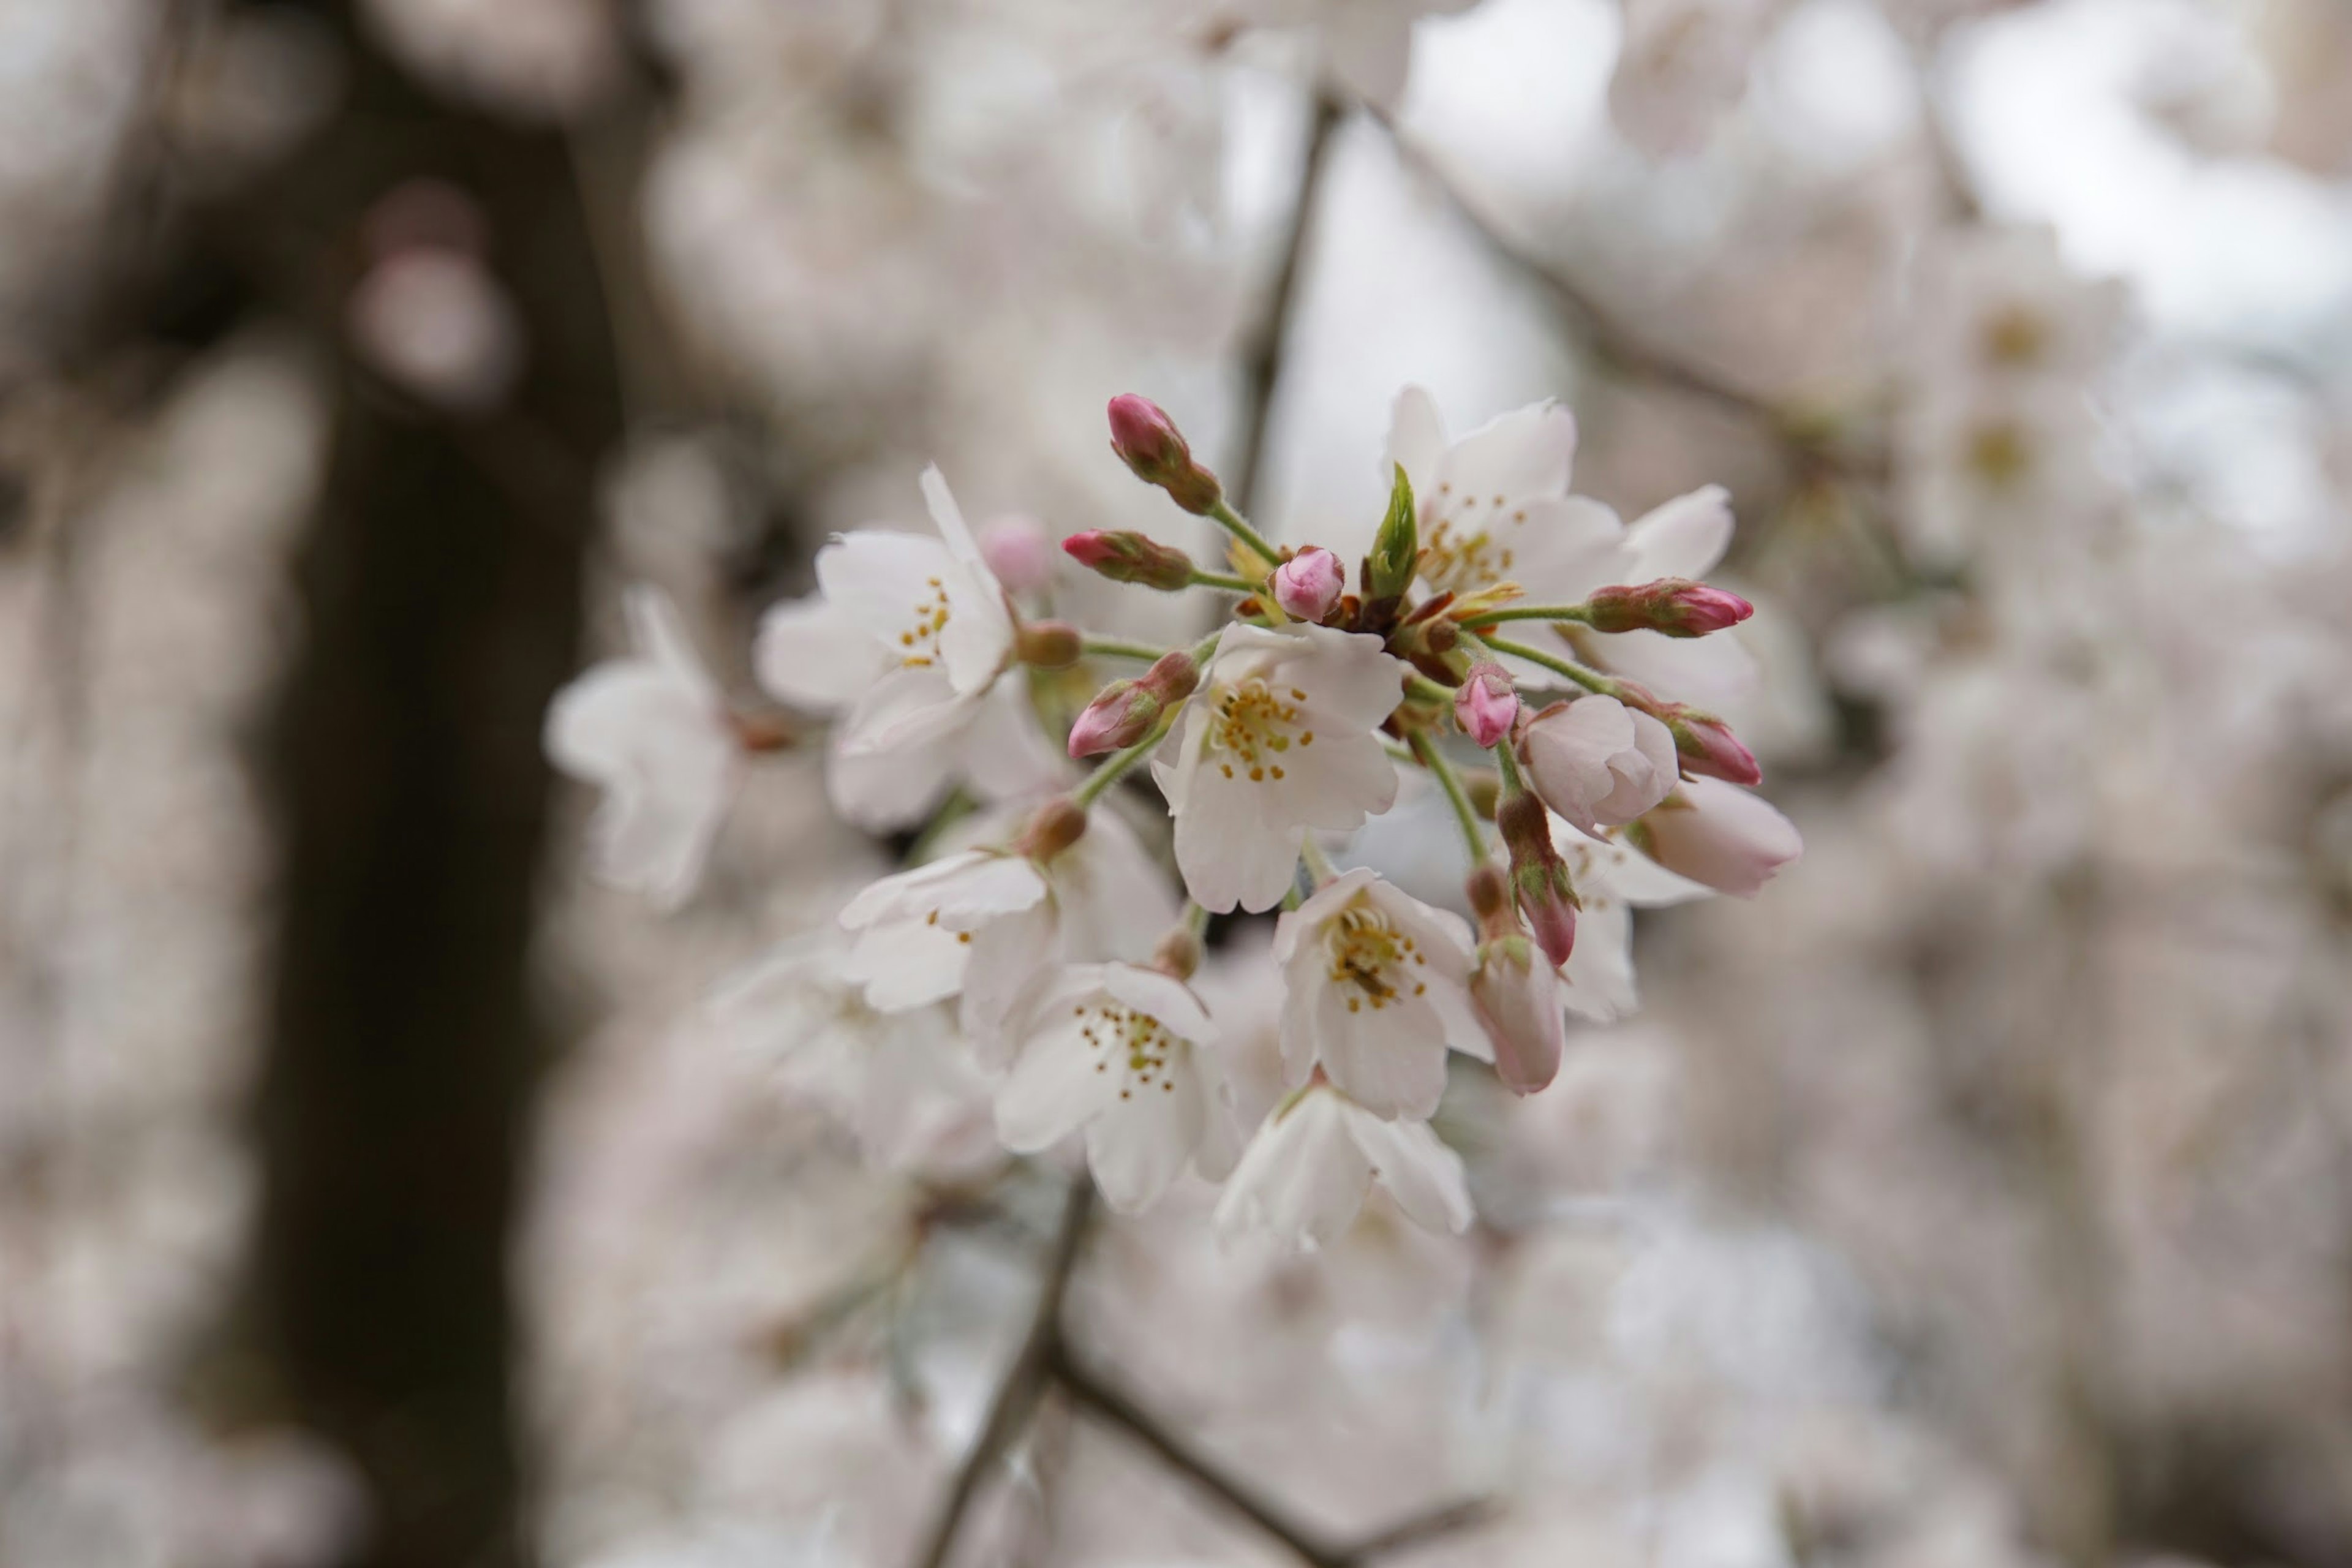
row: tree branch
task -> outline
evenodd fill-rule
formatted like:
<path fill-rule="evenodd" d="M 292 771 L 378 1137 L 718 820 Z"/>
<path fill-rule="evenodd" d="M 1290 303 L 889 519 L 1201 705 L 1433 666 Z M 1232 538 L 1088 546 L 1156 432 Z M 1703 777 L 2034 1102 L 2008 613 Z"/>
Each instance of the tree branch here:
<path fill-rule="evenodd" d="M 1311 1568 L 1360 1568 L 1380 1554 L 1402 1549 L 1492 1517 L 1493 1504 L 1485 1499 L 1456 1503 L 1389 1528 L 1350 1546 L 1333 1546 L 1265 1500 L 1255 1490 L 1169 1430 L 1155 1415 L 1073 1357 L 1066 1344 L 1057 1339 L 1051 1351 L 1050 1374 L 1078 1408 L 1129 1434 L 1171 1468 L 1187 1477 L 1223 1504 L 1242 1515 Z"/>
<path fill-rule="evenodd" d="M 1048 1378 L 1058 1349 L 1061 1306 L 1076 1263 L 1092 1211 L 1094 1191 L 1090 1177 L 1082 1173 L 1072 1184 L 1052 1255 L 1040 1283 L 1039 1295 L 1024 1342 L 1000 1381 L 981 1430 L 955 1476 L 918 1560 L 922 1568 L 944 1568 L 979 1487 L 1026 1428 Z"/>
<path fill-rule="evenodd" d="M 1332 138 L 1341 115 L 1340 106 L 1329 94 L 1316 93 L 1291 223 L 1265 304 L 1248 343 L 1245 358 L 1245 394 L 1239 426 L 1243 444 L 1231 476 L 1230 492 L 1238 498 L 1240 513 L 1255 519 L 1260 510 L 1265 449 L 1276 395 L 1283 370 L 1286 343 L 1298 293 L 1302 257 L 1328 164 Z"/>

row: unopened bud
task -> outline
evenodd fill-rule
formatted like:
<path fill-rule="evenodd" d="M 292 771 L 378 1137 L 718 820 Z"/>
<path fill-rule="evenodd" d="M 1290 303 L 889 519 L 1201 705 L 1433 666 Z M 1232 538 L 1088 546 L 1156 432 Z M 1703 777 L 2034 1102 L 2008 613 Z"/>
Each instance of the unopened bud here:
<path fill-rule="evenodd" d="M 1152 967 L 1180 981 L 1189 980 L 1198 969 L 1203 955 L 1202 941 L 1189 926 L 1180 925 L 1169 931 L 1156 945 L 1151 961 Z"/>
<path fill-rule="evenodd" d="M 1194 573 L 1193 563 L 1184 552 L 1160 543 L 1138 531 L 1097 530 L 1074 534 L 1063 540 L 1063 550 L 1082 564 L 1113 581 L 1139 584 L 1163 591 L 1177 591 L 1191 585 Z"/>
<path fill-rule="evenodd" d="M 1015 594 L 1034 594 L 1049 585 L 1053 570 L 1051 536 L 1043 522 L 1026 515 L 1011 514 L 990 521 L 978 531 L 977 542 L 983 561 L 1003 587 Z"/>
<path fill-rule="evenodd" d="M 1753 615 L 1753 605 L 1738 595 L 1685 579 L 1667 578 L 1635 586 L 1607 586 L 1593 593 L 1586 602 L 1587 626 L 1604 634 L 1649 629 L 1676 638 L 1694 638 L 1734 626 Z"/>
<path fill-rule="evenodd" d="M 1508 673 L 1492 661 L 1483 661 L 1470 668 L 1455 697 L 1454 709 L 1456 721 L 1463 732 L 1482 748 L 1492 747 L 1509 734 L 1519 711 L 1519 701 Z"/>
<path fill-rule="evenodd" d="M 1181 509 L 1195 514 L 1205 514 L 1223 498 L 1218 477 L 1193 460 L 1187 443 L 1165 412 L 1149 400 L 1132 393 L 1114 397 L 1108 405 L 1113 449 L 1138 478 L 1164 490 Z"/>
<path fill-rule="evenodd" d="M 1555 965 L 1566 963 L 1573 951 L 1579 900 L 1567 868 L 1551 843 L 1548 815 L 1540 800 L 1522 791 L 1509 795 L 1498 809 L 1496 821 L 1510 854 L 1510 880 L 1513 899 L 1538 944 Z"/>
<path fill-rule="evenodd" d="M 1037 808 L 1013 845 L 1015 852 L 1042 865 L 1077 842 L 1087 832 L 1087 820 L 1086 808 L 1066 798 L 1056 798 Z"/>
<path fill-rule="evenodd" d="M 1047 668 L 1061 668 L 1076 663 L 1083 653 L 1083 641 L 1078 630 L 1064 622 L 1041 621 L 1020 624 L 1014 635 L 1014 657 L 1020 663 Z"/>
<path fill-rule="evenodd" d="M 1555 963 L 1540 962 L 1528 939 L 1516 931 L 1481 942 L 1469 987 L 1475 1011 L 1492 1047 L 1497 1077 L 1511 1092 L 1522 1095 L 1538 1092 L 1556 1079 L 1563 1054 L 1565 1030 Z"/>
<path fill-rule="evenodd" d="M 1365 593 L 1370 601 L 1401 599 L 1410 587 L 1417 570 L 1418 544 L 1414 498 L 1410 479 L 1402 465 L 1395 465 L 1389 507 L 1365 566 Z"/>
<path fill-rule="evenodd" d="M 1761 770 L 1754 755 L 1720 719 L 1684 703 L 1663 700 L 1633 681 L 1619 680 L 1613 692 L 1624 706 L 1648 714 L 1664 724 L 1673 738 L 1681 769 L 1688 775 L 1717 778 L 1744 786 L 1754 786 L 1761 781 Z"/>
<path fill-rule="evenodd" d="M 1473 910 L 1478 917 L 1482 931 L 1487 930 L 1498 920 L 1506 916 L 1511 906 L 1511 895 L 1508 879 L 1500 868 L 1490 864 L 1480 864 L 1470 875 L 1465 884 L 1465 896 Z"/>
<path fill-rule="evenodd" d="M 1068 754 L 1076 759 L 1119 750 L 1139 743 L 1154 730 L 1166 708 L 1189 697 L 1198 685 L 1199 668 L 1188 651 L 1179 649 L 1161 656 L 1141 678 L 1112 681 L 1102 689 L 1074 723 L 1068 740 Z"/>
<path fill-rule="evenodd" d="M 1319 546 L 1307 546 L 1276 569 L 1273 578 L 1273 593 L 1284 611 L 1296 618 L 1313 623 L 1322 622 L 1338 604 L 1345 590 L 1345 571 L 1335 553 Z"/>

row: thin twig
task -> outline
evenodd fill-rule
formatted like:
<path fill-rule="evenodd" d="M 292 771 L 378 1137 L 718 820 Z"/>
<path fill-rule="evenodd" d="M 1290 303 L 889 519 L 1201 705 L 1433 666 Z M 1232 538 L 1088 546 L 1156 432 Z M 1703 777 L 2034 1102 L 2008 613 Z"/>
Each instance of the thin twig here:
<path fill-rule="evenodd" d="M 922 1568 L 944 1568 L 980 1484 L 998 1465 L 1026 1427 L 1050 1374 L 1057 1349 L 1061 1306 L 1081 1249 L 1092 1209 L 1094 1191 L 1090 1178 L 1082 1173 L 1072 1184 L 1053 1253 L 1042 1279 L 1037 1301 L 1024 1340 L 999 1384 L 982 1428 L 952 1481 L 918 1561 Z"/>
<path fill-rule="evenodd" d="M 1254 1524 L 1311 1568 L 1361 1568 L 1375 1558 L 1486 1521 L 1494 1514 L 1492 1500 L 1479 1499 L 1457 1502 L 1386 1528 L 1351 1545 L 1335 1546 L 1318 1539 L 1317 1532 L 1294 1521 L 1247 1485 L 1181 1439 L 1136 1401 L 1084 1365 L 1057 1339 L 1049 1365 L 1050 1373 L 1076 1407 L 1126 1431 L 1169 1466 Z"/>
<path fill-rule="evenodd" d="M 1243 445 L 1231 474 L 1230 492 L 1237 498 L 1243 516 L 1259 516 L 1264 457 L 1275 395 L 1281 377 L 1287 336 L 1296 308 L 1303 252 L 1319 198 L 1341 110 L 1330 94 L 1317 93 L 1291 221 L 1265 308 L 1255 326 L 1245 357 L 1245 398 L 1238 423 Z"/>

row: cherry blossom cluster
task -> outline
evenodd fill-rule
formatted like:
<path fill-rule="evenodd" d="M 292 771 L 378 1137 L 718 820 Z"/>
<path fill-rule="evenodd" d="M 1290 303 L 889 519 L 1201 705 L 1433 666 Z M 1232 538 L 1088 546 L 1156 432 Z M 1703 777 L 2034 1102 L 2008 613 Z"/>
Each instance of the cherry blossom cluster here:
<path fill-rule="evenodd" d="M 1486 1063 L 1513 1093 L 1539 1092 L 1559 1070 L 1567 1016 L 1609 1020 L 1633 1005 L 1629 909 L 1719 891 L 1751 896 L 1801 847 L 1793 826 L 1756 794 L 1756 760 L 1719 718 L 1653 690 L 1738 653 L 1720 634 L 1750 616 L 1747 601 L 1700 581 L 1727 546 L 1733 518 L 1719 487 L 1685 495 L 1632 523 L 1570 489 L 1577 426 L 1567 409 L 1538 404 L 1452 441 L 1429 395 L 1410 387 L 1397 399 L 1386 457 L 1391 499 L 1368 552 L 1351 564 L 1328 547 L 1274 545 L 1240 514 L 1162 410 L 1134 395 L 1110 404 L 1111 447 L 1137 476 L 1229 536 L 1224 560 L 1206 564 L 1141 532 L 1085 531 L 1063 541 L 1066 554 L 1102 576 L 1214 604 L 1215 627 L 1191 647 L 1146 647 L 1031 614 L 1051 562 L 1034 534 L 970 528 L 936 468 L 921 477 L 934 534 L 871 527 L 835 538 L 815 559 L 816 593 L 768 612 L 754 650 L 759 680 L 777 701 L 827 720 L 827 793 L 845 818 L 871 830 L 921 829 L 919 863 L 870 884 L 843 908 L 839 977 L 877 1017 L 952 1005 L 963 1048 L 985 1079 L 1003 1146 L 1028 1154 L 1078 1137 L 1105 1200 L 1124 1213 L 1150 1205 L 1188 1170 L 1223 1186 L 1217 1224 L 1317 1246 L 1348 1226 L 1376 1183 L 1420 1225 L 1460 1231 L 1473 1214 L 1461 1160 L 1431 1129 L 1455 1053 Z M 548 721 L 550 755 L 605 792 L 593 836 L 602 874 L 671 905 L 691 893 L 747 758 L 780 743 L 783 726 L 732 709 L 657 593 L 631 593 L 635 655 L 592 668 L 559 695 Z M 1289 1090 L 1252 1133 L 1237 1126 L 1215 1021 L 1192 985 L 1212 916 L 1271 915 L 1283 988 L 1279 1047 Z M 1462 913 L 1423 901 L 1370 868 L 1334 867 L 1349 836 L 1393 806 L 1413 773 L 1441 791 L 1458 826 L 1465 865 Z M 1164 808 L 1179 900 L 1134 813 L 1149 779 Z"/>

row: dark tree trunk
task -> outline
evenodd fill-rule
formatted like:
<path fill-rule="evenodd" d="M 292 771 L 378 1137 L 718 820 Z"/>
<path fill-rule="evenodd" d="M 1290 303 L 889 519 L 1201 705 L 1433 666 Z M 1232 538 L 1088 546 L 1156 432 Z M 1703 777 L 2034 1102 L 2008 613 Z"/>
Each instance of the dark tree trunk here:
<path fill-rule="evenodd" d="M 283 836 L 280 932 L 258 1116 L 266 1177 L 253 1281 L 254 1319 L 285 1380 L 294 1413 L 355 1459 L 371 1492 L 370 1568 L 488 1568 L 527 1562 L 509 1259 L 532 1089 L 547 1048 L 526 965 L 550 793 L 538 736 L 548 699 L 574 666 L 583 548 L 591 524 L 594 468 L 620 433 L 617 379 L 579 189 L 561 135 L 488 118 L 426 94 L 354 37 L 341 5 L 319 7 L 352 45 L 352 89 L 338 117 L 283 174 L 248 199 L 220 243 L 260 249 L 272 301 L 310 321 L 335 361 L 332 454 L 301 567 L 302 630 L 267 761 Z M 337 328 L 356 261 L 355 225 L 371 202 L 414 175 L 445 180 L 470 193 L 489 220 L 489 264 L 517 301 L 527 331 L 529 370 L 499 412 L 468 419 L 418 407 L 343 357 Z"/>

